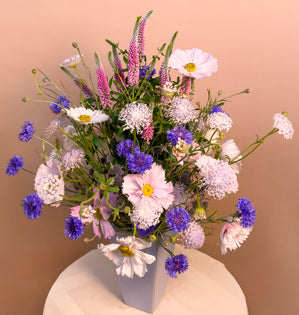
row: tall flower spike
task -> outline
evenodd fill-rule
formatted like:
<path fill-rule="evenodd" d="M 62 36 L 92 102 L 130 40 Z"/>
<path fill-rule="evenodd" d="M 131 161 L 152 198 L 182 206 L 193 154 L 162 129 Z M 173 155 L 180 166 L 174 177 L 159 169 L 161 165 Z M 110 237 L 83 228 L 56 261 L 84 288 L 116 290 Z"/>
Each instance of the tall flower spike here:
<path fill-rule="evenodd" d="M 183 95 L 184 94 L 188 96 L 191 85 L 191 78 L 186 76 L 183 76 L 182 80 L 183 84 L 180 90 L 180 95 Z"/>
<path fill-rule="evenodd" d="M 136 87 L 138 87 L 139 79 L 139 65 L 138 42 L 138 38 L 139 22 L 141 18 L 142 17 L 138 17 L 136 22 L 132 36 L 129 47 L 128 69 L 128 85 L 131 86 L 136 85 Z"/>
<path fill-rule="evenodd" d="M 98 90 L 101 104 L 104 109 L 107 106 L 111 107 L 111 101 L 108 83 L 106 78 L 103 66 L 97 54 L 95 53 L 96 73 L 97 74 Z"/>
<path fill-rule="evenodd" d="M 145 27 L 148 20 L 153 11 L 154 10 L 150 10 L 146 15 L 144 18 L 142 18 L 139 24 L 138 37 L 138 44 L 139 49 L 138 49 L 140 56 L 146 55 L 145 54 L 145 41 L 144 37 Z"/>
<path fill-rule="evenodd" d="M 115 46 L 113 44 L 112 48 L 113 56 L 113 61 L 115 69 L 115 72 L 114 77 L 116 81 L 120 86 L 123 89 L 125 85 L 125 77 L 123 71 L 122 73 L 123 68 L 122 67 L 121 60 L 120 60 Z"/>

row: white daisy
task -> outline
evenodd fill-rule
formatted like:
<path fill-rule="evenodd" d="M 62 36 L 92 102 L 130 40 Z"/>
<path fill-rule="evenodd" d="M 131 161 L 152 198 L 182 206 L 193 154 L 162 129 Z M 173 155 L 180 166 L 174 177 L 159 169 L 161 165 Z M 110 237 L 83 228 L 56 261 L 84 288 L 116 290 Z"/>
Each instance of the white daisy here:
<path fill-rule="evenodd" d="M 278 129 L 278 133 L 283 135 L 285 139 L 290 139 L 292 138 L 294 133 L 294 129 L 292 124 L 288 117 L 287 113 L 278 113 L 273 116 L 273 128 L 277 128 Z"/>
<path fill-rule="evenodd" d="M 208 53 L 202 51 L 201 49 L 194 48 L 190 50 L 182 50 L 178 49 L 172 53 L 169 59 L 169 67 L 170 67 L 178 71 L 182 74 L 189 77 L 200 79 L 211 76 L 211 74 L 217 72 L 217 59 Z"/>
<path fill-rule="evenodd" d="M 155 256 L 147 254 L 141 251 L 142 249 L 151 247 L 151 243 L 149 243 L 141 239 L 137 238 L 133 236 L 128 236 L 126 237 L 117 237 L 116 240 L 119 243 L 114 243 L 107 245 L 100 244 L 98 247 L 108 259 L 112 260 L 117 267 L 116 271 L 118 275 L 125 276 L 132 279 L 135 273 L 138 277 L 143 277 L 147 271 L 146 264 L 152 264 L 155 260 Z"/>
<path fill-rule="evenodd" d="M 66 58 L 60 65 L 60 67 L 76 67 L 79 63 L 81 60 L 81 58 L 79 54 L 76 55 L 72 57 L 68 58 Z"/>
<path fill-rule="evenodd" d="M 71 108 L 66 110 L 66 114 L 71 118 L 81 124 L 85 124 L 100 123 L 108 120 L 109 116 L 105 114 L 101 111 L 99 110 L 95 110 L 87 109 L 84 107 L 79 107 L 75 108 Z"/>

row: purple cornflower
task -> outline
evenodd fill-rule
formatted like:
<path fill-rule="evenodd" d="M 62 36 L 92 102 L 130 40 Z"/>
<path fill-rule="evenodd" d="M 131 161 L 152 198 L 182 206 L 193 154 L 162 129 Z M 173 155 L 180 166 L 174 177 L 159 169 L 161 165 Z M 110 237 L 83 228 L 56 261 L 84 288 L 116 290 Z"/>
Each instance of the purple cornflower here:
<path fill-rule="evenodd" d="M 65 229 L 64 231 L 66 236 L 72 240 L 78 239 L 83 233 L 83 224 L 81 220 L 76 217 L 70 216 L 66 218 L 64 223 L 65 227 Z"/>
<path fill-rule="evenodd" d="M 190 145 L 193 140 L 193 136 L 191 132 L 187 130 L 184 126 L 178 126 L 171 130 L 168 130 L 167 133 L 167 140 L 171 142 L 174 145 L 176 145 L 178 141 L 179 138 L 184 141 L 189 145 Z"/>
<path fill-rule="evenodd" d="M 129 154 L 131 154 L 132 153 L 133 141 L 129 139 L 125 140 L 124 140 L 119 143 L 118 144 L 116 148 L 118 156 L 122 156 L 126 158 L 128 158 Z M 135 144 L 134 151 L 134 153 L 136 153 L 140 152 L 139 146 Z"/>
<path fill-rule="evenodd" d="M 181 232 L 185 230 L 189 227 L 190 221 L 191 220 L 190 215 L 184 208 L 181 207 L 177 207 L 167 212 L 165 221 L 170 229 L 176 232 Z"/>
<path fill-rule="evenodd" d="M 177 278 L 177 273 L 179 274 L 185 272 L 188 268 L 189 266 L 186 255 L 180 254 L 178 255 L 177 255 L 172 258 L 167 258 L 165 262 L 165 268 L 167 272 L 168 275 L 173 278 Z"/>
<path fill-rule="evenodd" d="M 142 79 L 146 78 L 147 80 L 151 80 L 153 75 L 157 74 L 156 73 L 156 69 L 153 69 L 150 73 L 149 71 L 151 67 L 149 66 L 144 65 L 140 70 L 139 73 L 139 78 Z"/>
<path fill-rule="evenodd" d="M 23 168 L 24 162 L 22 156 L 20 156 L 14 155 L 13 158 L 10 159 L 8 164 L 7 167 L 6 172 L 9 176 L 13 176 L 19 172 L 19 170 Z"/>
<path fill-rule="evenodd" d="M 151 168 L 153 161 L 153 157 L 150 155 L 148 155 L 143 152 L 137 152 L 134 154 L 129 154 L 127 158 L 127 165 L 130 171 L 142 174 L 147 170 L 151 169 Z"/>
<path fill-rule="evenodd" d="M 222 106 L 217 105 L 215 106 L 213 106 L 210 111 L 209 114 L 221 112 L 227 114 L 221 107 Z"/>
<path fill-rule="evenodd" d="M 31 140 L 33 135 L 35 132 L 34 128 L 33 130 L 33 124 L 35 123 L 28 121 L 26 121 L 21 128 L 21 130 L 18 136 L 19 140 L 23 142 L 27 142 Z"/>
<path fill-rule="evenodd" d="M 241 216 L 241 222 L 240 224 L 245 228 L 253 226 L 256 220 L 256 211 L 253 206 L 250 200 L 246 198 L 239 198 L 238 201 L 237 207 Z"/>
<path fill-rule="evenodd" d="M 30 194 L 23 199 L 23 209 L 28 218 L 34 220 L 32 219 L 36 219 L 41 216 L 42 211 L 41 210 L 44 203 L 44 201 L 35 193 L 31 193 L 33 194 Z"/>
<path fill-rule="evenodd" d="M 70 108 L 70 102 L 67 96 L 63 95 L 62 95 L 57 98 L 56 102 L 52 103 L 51 102 L 49 106 L 51 110 L 54 114 L 58 114 L 60 113 L 62 108 Z"/>

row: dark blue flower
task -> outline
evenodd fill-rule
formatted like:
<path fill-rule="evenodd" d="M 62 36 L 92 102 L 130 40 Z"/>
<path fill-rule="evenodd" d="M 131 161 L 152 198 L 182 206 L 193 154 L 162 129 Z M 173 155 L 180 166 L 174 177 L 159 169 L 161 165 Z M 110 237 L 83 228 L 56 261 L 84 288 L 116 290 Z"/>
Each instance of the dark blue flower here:
<path fill-rule="evenodd" d="M 186 255 L 180 254 L 178 255 L 177 255 L 172 258 L 167 258 L 165 264 L 165 268 L 167 272 L 168 275 L 173 278 L 177 278 L 177 273 L 179 274 L 185 272 L 188 268 L 189 266 Z"/>
<path fill-rule="evenodd" d="M 58 114 L 60 113 L 62 108 L 69 108 L 70 106 L 70 102 L 67 96 L 63 95 L 62 95 L 57 98 L 56 102 L 52 103 L 51 102 L 49 106 L 51 110 L 54 114 Z"/>
<path fill-rule="evenodd" d="M 184 141 L 189 145 L 190 145 L 193 140 L 193 136 L 191 132 L 187 130 L 184 126 L 180 126 L 178 127 L 173 128 L 175 129 L 169 130 L 167 132 L 167 140 L 171 142 L 174 145 L 176 145 L 178 141 L 179 138 Z"/>
<path fill-rule="evenodd" d="M 225 115 L 229 116 L 229 114 L 223 110 L 221 106 L 217 105 L 215 107 L 214 105 L 210 111 L 210 114 L 221 112 L 227 114 Z"/>
<path fill-rule="evenodd" d="M 176 232 L 181 232 L 185 230 L 189 227 L 190 219 L 191 221 L 190 215 L 184 208 L 180 207 L 177 207 L 167 212 L 165 221 L 170 229 Z"/>
<path fill-rule="evenodd" d="M 136 228 L 138 235 L 143 238 L 147 236 L 146 235 L 154 231 L 157 226 L 158 225 L 154 225 L 152 226 L 151 226 L 147 229 L 146 230 L 142 229 L 139 229 L 137 226 Z"/>
<path fill-rule="evenodd" d="M 65 229 L 64 231 L 66 236 L 72 240 L 78 239 L 83 233 L 83 224 L 81 220 L 76 217 L 70 216 L 66 218 L 64 223 L 65 227 Z"/>
<path fill-rule="evenodd" d="M 35 123 L 28 121 L 27 120 L 21 128 L 21 130 L 18 136 L 19 140 L 23 142 L 27 142 L 31 140 L 33 135 L 35 132 L 34 128 L 33 130 L 33 124 Z"/>
<path fill-rule="evenodd" d="M 118 144 L 116 148 L 117 152 L 117 153 L 120 157 L 123 156 L 127 158 L 129 154 L 131 154 L 132 153 L 133 141 L 129 139 L 125 140 L 124 140 L 119 143 Z M 134 153 L 140 152 L 140 151 L 139 147 L 135 144 L 134 151 Z"/>
<path fill-rule="evenodd" d="M 41 210 L 44 203 L 44 201 L 35 193 L 31 193 L 33 194 L 30 194 L 23 199 L 23 208 L 24 212 L 30 220 L 31 219 L 36 219 L 40 216 L 42 212 Z"/>
<path fill-rule="evenodd" d="M 154 68 L 149 74 L 149 71 L 151 67 L 146 65 L 142 67 L 139 72 L 139 78 L 142 79 L 146 78 L 148 80 L 152 79 L 152 76 L 155 75 L 156 71 Z"/>
<path fill-rule="evenodd" d="M 130 171 L 142 174 L 147 170 L 151 169 L 151 168 L 153 161 L 153 157 L 150 155 L 148 155 L 143 152 L 137 152 L 134 154 L 129 154 L 127 158 L 127 165 Z"/>
<path fill-rule="evenodd" d="M 8 164 L 7 167 L 6 172 L 9 176 L 13 176 L 19 172 L 19 169 L 23 168 L 24 162 L 22 156 L 20 156 L 14 155 L 13 158 L 10 159 Z"/>
<path fill-rule="evenodd" d="M 239 198 L 238 201 L 237 207 L 241 216 L 241 225 L 244 227 L 249 227 L 253 226 L 256 220 L 256 211 L 253 206 L 250 200 L 246 198 Z"/>

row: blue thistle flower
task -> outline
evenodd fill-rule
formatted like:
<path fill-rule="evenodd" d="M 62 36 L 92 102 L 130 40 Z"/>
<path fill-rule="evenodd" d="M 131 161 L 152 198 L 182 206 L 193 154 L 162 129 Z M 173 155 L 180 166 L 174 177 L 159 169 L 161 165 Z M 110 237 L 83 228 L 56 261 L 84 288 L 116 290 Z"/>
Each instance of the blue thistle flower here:
<path fill-rule="evenodd" d="M 9 176 L 13 176 L 19 172 L 19 170 L 23 168 L 24 162 L 22 156 L 20 156 L 14 155 L 13 158 L 10 159 L 8 164 L 7 167 L 6 172 Z"/>
<path fill-rule="evenodd" d="M 173 278 L 177 278 L 177 273 L 179 274 L 185 272 L 188 268 L 189 266 L 186 255 L 180 254 L 178 255 L 177 255 L 172 258 L 167 258 L 165 262 L 165 268 L 167 272 L 168 275 Z"/>
<path fill-rule="evenodd" d="M 32 219 L 37 219 L 42 213 L 41 209 L 44 202 L 36 193 L 31 193 L 33 194 L 30 194 L 23 199 L 23 209 L 28 218 L 34 220 Z"/>
<path fill-rule="evenodd" d="M 237 207 L 241 216 L 241 225 L 244 227 L 249 227 L 253 226 L 256 220 L 256 211 L 253 206 L 250 200 L 246 198 L 239 198 L 238 201 Z"/>
<path fill-rule="evenodd" d="M 171 142 L 174 145 L 176 145 L 178 141 L 179 138 L 184 141 L 189 145 L 190 145 L 193 140 L 193 136 L 191 132 L 187 130 L 184 126 L 178 126 L 171 130 L 168 130 L 167 133 L 167 140 Z"/>
<path fill-rule="evenodd" d="M 26 121 L 21 128 L 21 130 L 18 136 L 19 140 L 23 142 L 27 142 L 31 140 L 33 135 L 35 132 L 34 128 L 33 130 L 33 124 L 35 123 L 28 121 Z"/>
<path fill-rule="evenodd" d="M 127 158 L 127 165 L 130 171 L 142 174 L 147 170 L 151 169 L 151 168 L 153 161 L 153 157 L 150 155 L 148 155 L 143 152 L 137 152 L 134 154 L 129 154 Z"/>
<path fill-rule="evenodd" d="M 70 216 L 66 218 L 64 223 L 65 227 L 65 229 L 64 231 L 66 236 L 72 240 L 78 239 L 83 233 L 83 224 L 81 220 L 76 217 Z"/>
<path fill-rule="evenodd" d="M 191 220 L 190 215 L 185 209 L 181 207 L 177 207 L 167 212 L 165 221 L 170 229 L 176 232 L 181 232 L 187 229 Z"/>

